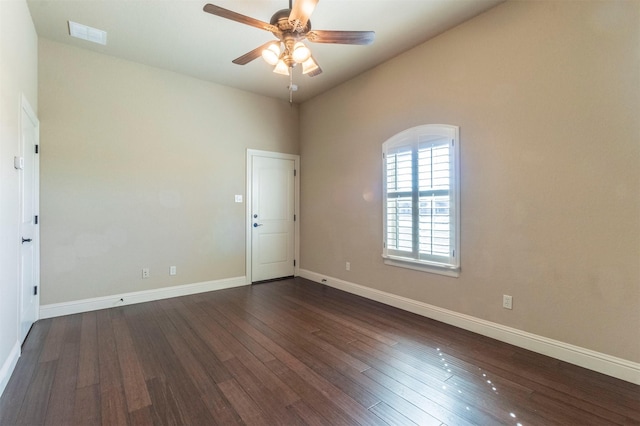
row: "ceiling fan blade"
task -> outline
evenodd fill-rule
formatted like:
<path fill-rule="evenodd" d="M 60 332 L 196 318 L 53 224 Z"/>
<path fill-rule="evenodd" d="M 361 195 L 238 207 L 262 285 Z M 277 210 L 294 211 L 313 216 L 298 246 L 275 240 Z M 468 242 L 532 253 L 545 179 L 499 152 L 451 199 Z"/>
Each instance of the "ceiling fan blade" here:
<path fill-rule="evenodd" d="M 309 41 L 317 43 L 351 44 L 358 45 L 367 45 L 372 44 L 375 38 L 375 31 L 343 31 L 321 30 L 312 30 L 307 33 L 306 37 Z"/>
<path fill-rule="evenodd" d="M 241 23 L 265 30 L 274 33 L 279 33 L 279 29 L 275 26 L 263 21 L 243 15 L 221 7 L 211 4 L 206 4 L 203 9 L 205 12 Z"/>
<path fill-rule="evenodd" d="M 288 20 L 292 25 L 295 31 L 299 31 L 304 30 L 310 17 L 314 10 L 319 0 L 295 0 L 290 14 Z"/>
<path fill-rule="evenodd" d="M 323 71 L 319 65 L 317 65 L 317 69 L 313 70 L 306 74 L 310 77 L 314 77 L 322 73 Z"/>
<path fill-rule="evenodd" d="M 239 65 L 245 65 L 248 63 L 261 56 L 263 50 L 265 49 L 274 42 L 270 41 L 235 59 L 232 62 Z"/>

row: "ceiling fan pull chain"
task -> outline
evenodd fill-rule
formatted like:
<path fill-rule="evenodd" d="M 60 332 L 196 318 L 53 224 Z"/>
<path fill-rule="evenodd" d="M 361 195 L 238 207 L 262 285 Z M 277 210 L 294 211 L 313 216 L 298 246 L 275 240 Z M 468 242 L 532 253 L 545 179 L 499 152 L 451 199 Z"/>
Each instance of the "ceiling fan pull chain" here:
<path fill-rule="evenodd" d="M 289 67 L 289 100 L 290 104 L 292 104 L 293 86 L 293 67 Z"/>

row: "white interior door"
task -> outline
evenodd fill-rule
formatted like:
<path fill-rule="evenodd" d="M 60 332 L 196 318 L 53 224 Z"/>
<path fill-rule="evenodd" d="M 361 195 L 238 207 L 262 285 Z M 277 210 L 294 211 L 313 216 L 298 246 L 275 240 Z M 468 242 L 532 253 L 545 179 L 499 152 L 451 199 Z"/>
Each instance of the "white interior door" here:
<path fill-rule="evenodd" d="M 20 275 L 20 342 L 24 341 L 33 323 L 38 319 L 39 299 L 39 235 L 37 223 L 39 191 L 39 164 L 38 157 L 39 123 L 27 101 L 23 97 L 21 119 L 21 154 L 22 162 L 18 162 L 18 167 L 22 167 L 20 174 L 21 241 L 17 242 L 21 244 Z"/>
<path fill-rule="evenodd" d="M 251 282 L 280 278 L 294 275 L 295 267 L 295 198 L 296 164 L 295 159 L 255 155 L 251 157 L 251 205 L 250 209 L 251 221 Z"/>

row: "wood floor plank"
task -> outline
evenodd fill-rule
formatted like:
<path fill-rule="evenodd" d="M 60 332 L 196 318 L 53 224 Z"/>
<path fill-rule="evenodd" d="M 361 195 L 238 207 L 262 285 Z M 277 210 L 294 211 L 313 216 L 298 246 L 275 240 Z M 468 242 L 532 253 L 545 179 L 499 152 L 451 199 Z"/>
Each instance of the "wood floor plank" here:
<path fill-rule="evenodd" d="M 21 425 L 39 425 L 44 424 L 46 414 L 49 404 L 49 397 L 51 391 L 56 369 L 57 361 L 50 361 L 46 362 L 38 362 L 35 367 L 35 371 L 26 393 L 18 414 L 16 424 Z"/>
<path fill-rule="evenodd" d="M 32 348 L 32 349 L 24 352 L 20 358 L 0 400 L 0 425 L 12 425 L 18 423 L 19 416 L 21 407 L 30 384 L 34 378 L 35 368 L 41 351 Z"/>
<path fill-rule="evenodd" d="M 101 425 L 101 419 L 100 388 L 99 384 L 95 384 L 79 388 L 75 390 L 74 406 L 73 421 L 69 424 L 79 425 L 94 426 Z M 66 396 L 70 399 L 70 394 Z"/>
<path fill-rule="evenodd" d="M 270 423 L 277 424 L 298 424 L 298 416 L 286 409 L 287 405 L 285 405 L 279 400 L 278 395 L 273 393 L 249 370 L 236 358 L 225 362 L 234 377 L 235 381 L 239 384 L 265 414 L 266 417 L 270 419 Z M 301 398 L 297 397 L 296 401 Z"/>
<path fill-rule="evenodd" d="M 342 363 L 345 363 L 360 371 L 370 368 L 370 366 L 342 351 L 336 348 L 336 347 L 317 337 L 313 334 L 322 330 L 317 327 L 298 327 L 298 324 L 302 324 L 307 323 L 296 316 L 288 314 L 284 314 L 279 310 L 275 311 L 271 305 L 271 309 L 263 304 L 250 304 L 245 307 L 258 319 L 274 330 L 282 334 L 286 334 L 291 339 L 297 342 L 303 342 L 308 351 L 314 352 L 323 351 L 337 359 Z"/>
<path fill-rule="evenodd" d="M 340 407 L 349 414 L 354 413 L 358 419 L 363 419 L 372 424 L 382 424 L 381 420 L 371 413 L 367 411 L 366 407 L 361 404 L 353 398 L 356 394 L 350 395 L 323 376 L 315 371 L 298 357 L 304 355 L 298 351 L 297 356 L 290 353 L 276 342 L 284 342 L 265 326 L 249 319 L 250 323 L 236 318 L 237 324 L 244 324 L 247 330 L 253 334 L 257 339 L 262 341 L 267 348 L 281 361 L 285 363 L 289 368 L 319 390 L 334 395 L 334 404 Z M 221 307 L 221 309 L 226 309 L 226 307 Z"/>
<path fill-rule="evenodd" d="M 246 322 L 236 318 L 237 323 L 243 325 L 244 329 L 254 337 L 257 341 L 261 343 L 293 372 L 302 378 L 308 383 L 323 393 L 334 394 L 334 404 L 350 414 L 354 413 L 359 418 L 365 419 L 372 424 L 379 424 L 381 420 L 372 415 L 361 405 L 337 388 L 323 377 L 315 372 L 308 366 L 280 346 L 271 339 L 255 328 L 255 324 L 251 325 Z"/>
<path fill-rule="evenodd" d="M 53 319 L 49 332 L 47 335 L 40 357 L 39 362 L 44 363 L 58 359 L 64 343 L 64 338 L 67 322 L 70 317 L 58 317 Z"/>
<path fill-rule="evenodd" d="M 128 413 L 129 417 L 129 423 L 133 425 L 140 426 L 153 426 L 154 422 L 152 414 L 151 407 L 148 405 Z"/>
<path fill-rule="evenodd" d="M 109 424 L 128 425 L 127 409 L 117 351 L 117 347 L 111 323 L 111 310 L 102 310 L 97 312 L 98 346 L 98 355 L 100 378 L 100 406 L 101 420 L 102 424 Z"/>
<path fill-rule="evenodd" d="M 150 313 L 151 323 L 154 327 L 161 331 L 161 340 L 166 343 L 158 347 L 162 351 L 157 361 L 163 372 L 162 377 L 166 382 L 167 387 L 177 402 L 176 406 L 180 411 L 180 415 L 184 420 L 183 424 L 202 424 L 213 425 L 218 424 L 214 416 L 210 411 L 193 379 L 183 367 L 176 353 L 168 342 L 170 339 L 165 335 L 174 331 L 173 324 L 170 319 L 162 309 L 159 309 Z M 159 308 L 161 304 L 156 304 Z"/>
<path fill-rule="evenodd" d="M 253 325 L 261 332 L 310 368 L 315 372 L 348 395 L 364 407 L 368 408 L 380 402 L 376 396 L 346 376 L 338 369 L 331 367 L 342 362 L 328 354 L 323 354 L 321 350 L 314 346 L 306 344 L 297 339 L 297 334 L 285 327 L 279 327 L 279 330 L 274 329 L 270 330 L 265 324 L 261 324 L 258 319 L 249 319 L 249 323 Z M 294 344 L 290 343 L 293 341 L 297 342 Z"/>
<path fill-rule="evenodd" d="M 409 426 L 418 425 L 418 424 L 411 420 L 401 413 L 396 410 L 392 407 L 383 402 L 381 402 L 370 408 L 372 412 L 373 412 L 386 422 L 391 425 L 405 425 Z"/>
<path fill-rule="evenodd" d="M 139 305 L 127 306 L 124 310 L 125 315 L 128 319 L 128 323 L 133 340 L 143 369 L 144 377 L 147 382 L 152 379 L 158 378 L 163 382 L 167 377 L 166 371 L 167 365 L 171 365 L 175 362 L 178 362 L 170 345 L 167 341 L 158 324 L 158 318 L 163 316 L 164 314 L 155 301 L 145 305 L 151 306 L 154 308 L 144 310 L 147 314 L 143 316 L 133 316 L 129 315 L 130 311 L 139 312 Z"/>
<path fill-rule="evenodd" d="M 324 392 L 317 387 L 310 384 L 302 377 L 278 359 L 266 363 L 265 365 L 292 387 L 304 403 L 314 409 L 317 413 L 321 413 L 324 418 L 332 425 L 351 425 L 357 422 L 344 410 L 334 404 L 331 399 L 331 395 Z"/>
<path fill-rule="evenodd" d="M 233 348 L 236 358 L 254 374 L 268 390 L 278 397 L 282 404 L 286 406 L 298 400 L 299 396 L 291 390 L 289 386 L 268 370 L 264 368 L 264 360 L 272 360 L 275 358 L 270 352 L 268 357 L 263 357 L 261 361 L 255 354 L 255 345 L 260 345 L 253 338 L 246 333 L 239 323 L 230 320 L 220 311 L 212 307 L 208 311 L 209 317 L 229 331 L 229 335 L 220 336 L 228 342 L 229 348 Z M 253 343 L 249 347 L 245 346 L 250 339 Z M 230 339 L 232 335 L 237 341 Z"/>
<path fill-rule="evenodd" d="M 214 418 L 223 420 L 227 422 L 232 422 L 236 419 L 230 415 L 228 400 L 224 399 L 216 383 L 222 381 L 228 380 L 233 377 L 212 353 L 199 352 L 199 346 L 194 336 L 187 330 L 183 328 L 177 329 L 175 321 L 167 321 L 158 323 L 175 354 L 175 362 L 179 362 L 195 387 L 199 390 L 202 402 L 206 405 L 210 413 Z M 169 319 L 177 313 L 168 313 Z"/>
<path fill-rule="evenodd" d="M 103 393 L 107 390 L 115 387 L 121 389 L 121 376 L 119 362 L 116 348 L 115 338 L 111 324 L 111 310 L 102 310 L 97 312 L 97 326 L 98 334 L 97 338 L 98 342 L 99 382 Z"/>
<path fill-rule="evenodd" d="M 624 419 L 628 417 L 640 424 L 640 420 L 636 418 L 640 414 L 640 403 L 636 409 L 630 408 L 616 402 L 611 402 L 604 404 L 600 401 L 587 400 L 583 399 L 584 395 L 574 395 L 575 390 L 553 380 L 545 380 L 541 378 L 547 373 L 542 371 L 538 374 L 521 374 L 521 370 L 510 364 L 508 360 L 499 362 L 499 368 L 495 362 L 489 363 L 479 362 L 476 356 L 472 356 L 468 353 L 457 353 L 455 358 L 471 363 L 475 363 L 482 366 L 483 371 L 491 375 L 493 380 L 498 377 L 512 383 L 517 383 L 534 391 L 564 402 L 564 404 L 576 407 L 597 417 L 620 419 L 619 424 L 628 424 Z M 500 399 L 508 399 L 501 395 Z M 605 399 L 605 394 L 600 395 Z M 640 393 L 640 390 L 632 393 Z"/>
<path fill-rule="evenodd" d="M 292 404 L 289 408 L 297 413 L 299 417 L 303 420 L 304 424 L 311 426 L 326 426 L 330 424 L 328 420 L 310 406 L 306 404 L 303 400 L 299 400 Z"/>
<path fill-rule="evenodd" d="M 238 383 L 237 383 L 235 379 L 230 379 L 230 380 L 217 384 L 226 397 L 234 407 L 239 414 L 245 424 L 250 425 L 266 425 L 270 423 L 265 414 Z"/>
<path fill-rule="evenodd" d="M 128 412 L 126 405 L 126 399 L 121 386 L 111 386 L 100 391 L 100 398 L 101 406 L 100 410 L 101 414 L 101 425 L 129 425 Z"/>
<path fill-rule="evenodd" d="M 398 394 L 394 393 L 385 387 L 363 374 L 369 369 L 361 371 L 346 363 L 339 363 L 332 362 L 328 355 L 323 356 L 322 352 L 314 352 L 315 356 L 331 365 L 354 382 L 360 385 L 363 389 L 367 389 L 373 395 L 381 402 L 385 401 L 389 404 L 392 404 L 395 409 L 414 422 L 423 425 L 439 425 L 441 422 L 433 416 L 422 410 Z M 381 412 L 375 411 L 375 414 L 384 419 Z M 377 406 L 379 402 L 372 406 Z"/>
<path fill-rule="evenodd" d="M 474 406 L 473 402 L 468 395 L 458 396 L 442 388 L 446 385 L 446 381 L 423 375 L 413 368 L 398 362 L 379 353 L 377 357 L 370 352 L 370 348 L 365 345 L 356 345 L 352 342 L 347 346 L 351 347 L 352 354 L 370 364 L 372 368 L 363 372 L 362 374 L 373 379 L 376 383 L 383 385 L 396 394 L 422 408 L 434 417 L 447 424 L 457 424 L 444 420 L 453 416 L 457 413 L 467 420 L 459 420 L 459 422 L 477 422 L 490 424 L 496 421 L 494 417 Z M 331 337 L 322 333 L 318 333 L 319 336 L 331 341 Z M 451 406 L 458 408 L 452 412 L 442 408 Z M 338 344 L 344 347 L 345 343 L 339 342 Z M 429 400 L 423 400 L 426 396 Z M 417 372 L 418 378 L 414 377 Z"/>
<path fill-rule="evenodd" d="M 268 338 L 316 373 L 359 403 L 363 407 L 367 408 L 380 402 L 377 398 L 355 383 L 321 361 L 311 353 L 318 354 L 312 350 L 306 352 L 299 342 L 295 344 L 290 344 L 291 340 L 281 335 L 276 331 L 270 328 L 256 317 L 250 316 L 243 320 L 233 312 L 229 304 L 223 305 L 225 306 L 218 308 L 231 318 L 234 318 L 237 323 L 242 325 L 253 332 L 258 332 L 262 336 Z M 297 342 L 296 337 L 292 339 Z"/>
<path fill-rule="evenodd" d="M 202 304 L 209 316 L 214 316 L 216 322 L 226 330 L 228 330 L 239 343 L 243 346 L 258 360 L 262 362 L 267 362 L 275 358 L 268 350 L 267 350 L 250 336 L 239 328 L 233 321 L 231 321 L 223 315 L 219 315 L 216 308 L 219 304 L 212 305 Z M 234 354 L 237 358 L 237 354 L 234 350 Z"/>
<path fill-rule="evenodd" d="M 139 410 L 152 404 L 147 391 L 143 370 L 139 360 L 125 319 L 121 310 L 114 310 L 114 315 L 111 321 L 115 338 L 116 348 L 122 377 L 122 381 L 127 403 L 128 411 L 133 412 Z"/>
<path fill-rule="evenodd" d="M 374 425 L 378 424 L 409 425 L 640 425 L 640 387 L 473 333 L 303 279 L 297 278 L 267 283 L 38 321 L 31 329 L 15 369 L 0 400 L 0 425 L 246 425 Z"/>
<path fill-rule="evenodd" d="M 194 330 L 207 345 L 210 349 L 221 362 L 234 358 L 234 354 L 220 337 L 225 335 L 228 332 L 222 328 L 216 321 L 212 321 L 207 312 L 197 305 L 190 305 L 190 309 L 183 313 L 186 319 L 194 326 Z"/>
<path fill-rule="evenodd" d="M 81 388 L 93 385 L 99 383 L 98 352 L 97 336 L 96 315 L 95 311 L 82 314 L 79 361 L 77 387 Z"/>
<path fill-rule="evenodd" d="M 347 319 L 347 317 L 337 314 L 321 308 L 319 308 L 310 303 L 298 301 L 299 304 L 308 310 L 314 313 L 325 317 L 338 323 L 347 328 L 376 340 L 387 345 L 394 345 L 398 342 L 393 339 L 362 324 L 356 319 Z M 288 300 L 293 300 L 289 297 L 287 297 Z"/>
<path fill-rule="evenodd" d="M 23 354 L 27 352 L 36 351 L 39 353 L 42 352 L 43 348 L 44 339 L 46 339 L 51 328 L 53 321 L 53 317 L 48 319 L 40 320 L 33 324 L 28 334 L 26 339 L 22 345 L 22 352 Z"/>
<path fill-rule="evenodd" d="M 57 363 L 55 374 L 51 390 L 51 394 L 45 419 L 45 425 L 66 425 L 71 423 L 74 418 L 74 410 L 75 398 L 69 397 L 75 393 L 78 372 L 77 368 L 79 356 L 79 343 L 68 343 L 63 346 L 61 355 Z"/>
<path fill-rule="evenodd" d="M 182 415 L 182 410 L 179 406 L 180 403 L 173 393 L 173 391 L 166 381 L 160 378 L 156 377 L 147 381 L 147 387 L 152 401 L 151 410 L 151 414 L 154 424 L 159 425 L 177 425 L 186 424 L 186 420 Z"/>

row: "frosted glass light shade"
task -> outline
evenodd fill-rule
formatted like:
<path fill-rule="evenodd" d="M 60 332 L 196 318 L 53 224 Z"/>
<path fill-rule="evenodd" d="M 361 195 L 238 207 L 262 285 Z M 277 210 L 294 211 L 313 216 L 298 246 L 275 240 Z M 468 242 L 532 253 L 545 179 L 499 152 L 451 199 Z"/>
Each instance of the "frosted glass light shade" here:
<path fill-rule="evenodd" d="M 277 43 L 274 43 L 269 45 L 266 49 L 263 49 L 261 54 L 263 58 L 268 64 L 272 65 L 276 65 L 278 62 L 280 54 L 280 49 Z"/>
<path fill-rule="evenodd" d="M 292 55 L 293 58 L 296 63 L 303 63 L 309 59 L 311 55 L 310 50 L 301 42 L 295 43 Z"/>
<path fill-rule="evenodd" d="M 312 57 L 309 57 L 302 65 L 303 68 L 302 71 L 303 74 L 308 74 L 308 73 L 318 69 L 319 67 Z"/>
<path fill-rule="evenodd" d="M 281 60 L 279 60 L 276 65 L 273 71 L 274 72 L 283 75 L 289 75 L 289 67 Z"/>

